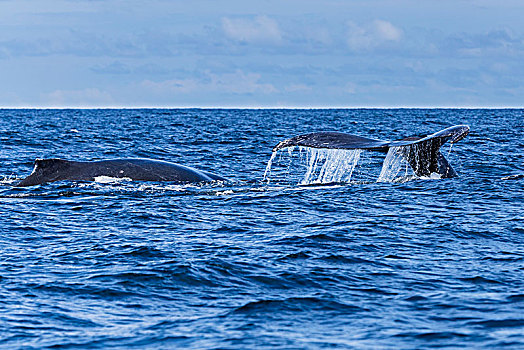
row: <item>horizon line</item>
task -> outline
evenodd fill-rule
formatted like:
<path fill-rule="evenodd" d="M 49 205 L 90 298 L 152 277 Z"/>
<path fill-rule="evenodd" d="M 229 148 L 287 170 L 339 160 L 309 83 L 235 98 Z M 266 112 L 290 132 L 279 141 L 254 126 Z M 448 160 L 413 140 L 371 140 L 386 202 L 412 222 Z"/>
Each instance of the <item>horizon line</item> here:
<path fill-rule="evenodd" d="M 59 110 L 76 109 L 87 110 L 91 109 L 95 110 L 114 109 L 223 109 L 221 110 L 230 109 L 261 110 L 296 109 L 308 110 L 351 109 L 524 109 L 524 106 L 418 106 L 414 105 L 412 106 L 26 106 L 22 107 L 18 106 L 0 106 L 0 110 L 21 110 L 25 109 L 40 110 Z"/>

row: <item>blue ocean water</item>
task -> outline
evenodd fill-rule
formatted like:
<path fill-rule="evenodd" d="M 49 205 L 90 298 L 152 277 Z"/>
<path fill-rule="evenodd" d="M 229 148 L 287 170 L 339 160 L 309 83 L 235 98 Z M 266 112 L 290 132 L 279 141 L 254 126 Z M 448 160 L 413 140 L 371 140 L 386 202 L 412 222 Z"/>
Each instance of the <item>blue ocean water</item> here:
<path fill-rule="evenodd" d="M 313 348 L 372 349 L 445 348 L 524 348 L 524 179 L 507 176 L 524 174 L 524 110 L 400 109 L 287 110 L 115 109 L 107 110 L 0 110 L 0 349 L 75 348 L 154 348 L 240 349 Z M 297 134 L 326 130 L 341 131 L 386 140 L 429 134 L 459 123 L 471 126 L 469 137 L 443 151 L 460 176 L 453 179 L 417 179 L 395 182 L 376 182 L 382 160 L 372 160 L 356 167 L 354 181 L 341 184 L 301 186 L 295 182 L 306 170 L 289 166 L 286 151 L 278 156 L 272 179 L 262 178 L 274 144 Z M 127 157 L 144 157 L 171 161 L 218 173 L 234 180 L 230 183 L 182 186 L 168 183 L 120 182 L 59 182 L 24 188 L 11 187 L 32 171 L 34 158 L 57 158 L 88 160 Z"/>

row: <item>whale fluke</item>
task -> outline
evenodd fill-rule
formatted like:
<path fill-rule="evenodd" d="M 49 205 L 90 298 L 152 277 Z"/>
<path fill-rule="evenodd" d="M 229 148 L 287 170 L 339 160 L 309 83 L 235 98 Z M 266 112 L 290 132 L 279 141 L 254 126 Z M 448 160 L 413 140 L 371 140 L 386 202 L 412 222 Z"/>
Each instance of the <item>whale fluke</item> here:
<path fill-rule="evenodd" d="M 457 125 L 424 137 L 410 137 L 395 141 L 386 141 L 362 137 L 355 135 L 338 132 L 318 132 L 301 135 L 296 136 L 280 142 L 273 148 L 273 152 L 289 147 L 298 146 L 327 149 L 359 149 L 386 153 L 393 147 L 397 147 L 402 155 L 411 166 L 416 175 L 421 176 L 428 176 L 432 173 L 437 173 L 443 178 L 455 177 L 457 174 L 446 159 L 439 149 L 445 142 L 455 143 L 461 140 L 467 136 L 469 132 L 469 126 L 465 125 Z"/>
<path fill-rule="evenodd" d="M 287 147 L 300 146 L 316 148 L 337 149 L 364 149 L 380 151 L 386 153 L 388 149 L 388 142 L 386 141 L 379 140 L 362 137 L 355 135 L 338 132 L 316 132 L 303 135 L 299 135 L 283 141 L 279 143 L 273 148 L 273 152 Z"/>

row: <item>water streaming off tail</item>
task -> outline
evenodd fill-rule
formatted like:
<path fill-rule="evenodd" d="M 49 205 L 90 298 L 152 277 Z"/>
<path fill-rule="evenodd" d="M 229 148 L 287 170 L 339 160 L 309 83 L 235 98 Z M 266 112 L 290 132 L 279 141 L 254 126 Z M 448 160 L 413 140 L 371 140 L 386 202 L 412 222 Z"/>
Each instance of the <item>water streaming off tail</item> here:
<path fill-rule="evenodd" d="M 274 151 L 271 156 L 270 160 L 269 160 L 264 173 L 263 180 L 269 182 L 269 180 L 271 176 L 271 170 L 272 164 L 278 152 Z"/>
<path fill-rule="evenodd" d="M 289 159 L 286 170 L 281 171 L 277 174 L 272 174 L 272 166 L 275 161 L 277 152 L 273 153 L 271 158 L 268 163 L 264 176 L 264 180 L 268 182 L 272 179 L 284 176 L 286 181 L 301 185 L 349 182 L 360 157 L 362 150 L 319 149 L 306 147 L 297 147 L 298 152 L 294 152 L 295 148 L 288 148 Z M 300 172 L 305 170 L 305 174 L 297 176 L 296 172 Z M 281 156 L 278 163 L 282 162 L 282 153 Z"/>
<path fill-rule="evenodd" d="M 391 147 L 388 152 L 384 160 L 380 174 L 376 182 L 390 182 L 399 181 L 399 173 L 401 173 L 400 179 L 406 179 L 412 172 L 410 167 L 403 155 L 405 147 Z"/>
<path fill-rule="evenodd" d="M 361 150 L 348 150 L 326 149 L 321 149 L 307 148 L 308 156 L 308 169 L 301 184 L 325 183 L 344 182 L 349 182 L 360 157 Z"/>

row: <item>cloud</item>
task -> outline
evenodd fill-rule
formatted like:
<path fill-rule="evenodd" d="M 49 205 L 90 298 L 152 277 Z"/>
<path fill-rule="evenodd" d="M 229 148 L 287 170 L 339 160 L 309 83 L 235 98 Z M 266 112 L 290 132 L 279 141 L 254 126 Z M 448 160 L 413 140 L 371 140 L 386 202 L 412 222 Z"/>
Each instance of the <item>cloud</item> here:
<path fill-rule="evenodd" d="M 348 26 L 347 43 L 350 48 L 355 51 L 368 51 L 393 42 L 399 42 L 404 32 L 389 22 L 381 20 L 375 20 L 365 25 L 360 26 L 353 22 L 348 22 Z"/>
<path fill-rule="evenodd" d="M 394 26 L 390 22 L 379 20 L 375 20 L 372 25 L 375 32 L 380 39 L 391 41 L 399 41 L 402 35 L 402 31 Z"/>
<path fill-rule="evenodd" d="M 48 94 L 44 95 L 43 101 L 45 106 L 77 106 L 81 107 L 102 106 L 109 106 L 115 104 L 112 96 L 108 93 L 95 88 L 85 88 L 87 89 L 75 90 L 56 90 Z"/>
<path fill-rule="evenodd" d="M 222 18 L 222 29 L 227 38 L 236 41 L 247 43 L 280 44 L 282 40 L 282 34 L 276 21 L 265 16 L 258 16 L 253 19 L 237 18 Z"/>
<path fill-rule="evenodd" d="M 524 41 L 523 37 L 517 35 L 509 29 L 506 28 L 489 31 L 485 33 L 461 33 L 448 36 L 445 41 L 440 44 L 443 51 L 448 53 L 452 51 L 462 56 L 480 57 L 488 54 L 493 55 L 498 55 L 511 56 L 517 54 L 521 54 L 524 50 Z"/>
<path fill-rule="evenodd" d="M 142 81 L 142 87 L 151 90 L 155 93 L 161 94 L 168 93 L 189 93 L 198 91 L 200 86 L 201 86 L 197 80 L 193 79 L 172 79 L 158 82 L 148 80 Z"/>
<path fill-rule="evenodd" d="M 143 87 L 160 94 L 181 93 L 200 93 L 205 92 L 237 94 L 253 94 L 255 93 L 268 94 L 279 92 L 272 84 L 261 82 L 261 75 L 256 73 L 246 73 L 240 70 L 231 73 L 223 73 L 219 74 L 208 72 L 199 79 L 194 78 L 184 79 L 174 79 L 157 82 L 149 80 L 145 80 L 142 84 Z"/>
<path fill-rule="evenodd" d="M 103 35 L 70 30 L 59 34 L 51 38 L 49 34 L 40 36 L 36 34 L 29 38 L 15 38 L 10 40 L 0 41 L 0 55 L 14 57 L 29 57 L 59 55 L 73 55 L 79 57 L 136 57 L 144 54 L 145 50 L 140 43 L 140 38 L 130 35 L 126 35 L 111 37 L 107 37 Z"/>

